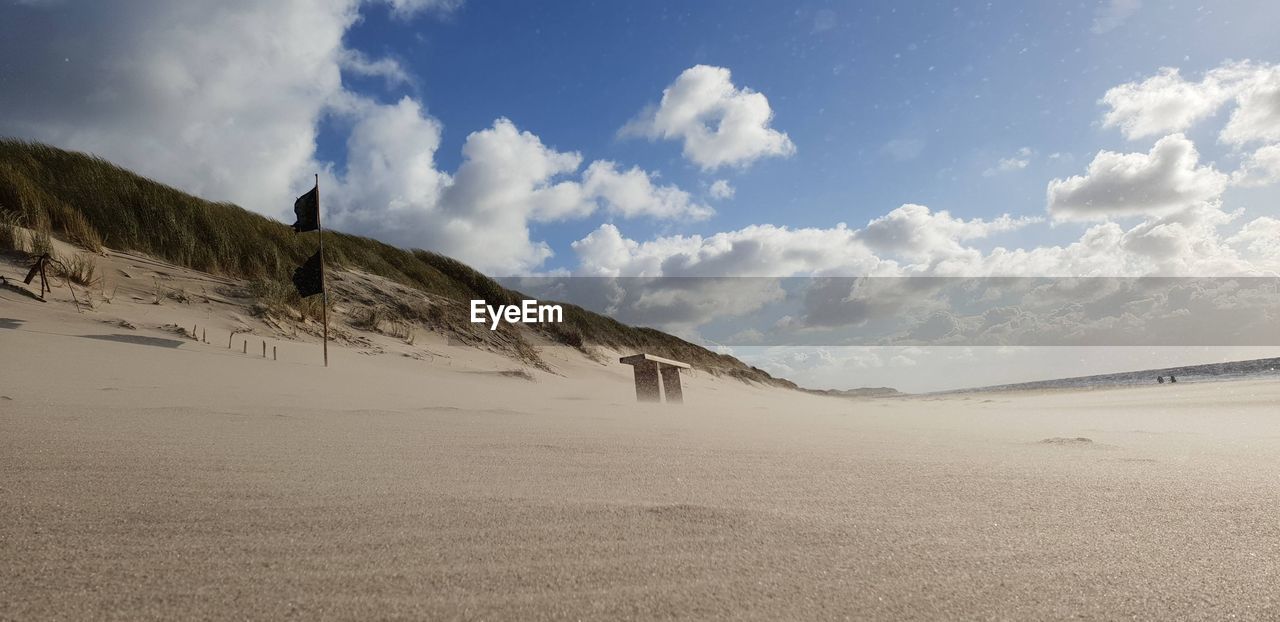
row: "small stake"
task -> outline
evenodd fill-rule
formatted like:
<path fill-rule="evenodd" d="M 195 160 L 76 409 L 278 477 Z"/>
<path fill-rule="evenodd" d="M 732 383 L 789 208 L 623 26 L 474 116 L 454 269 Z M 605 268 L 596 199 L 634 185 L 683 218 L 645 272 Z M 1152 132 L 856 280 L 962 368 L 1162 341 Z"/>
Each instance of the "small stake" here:
<path fill-rule="evenodd" d="M 206 343 L 207 344 L 208 343 L 207 338 L 207 329 L 203 329 L 202 332 L 201 338 L 202 342 Z"/>
<path fill-rule="evenodd" d="M 247 353 L 247 339 L 243 342 L 242 347 L 242 353 Z"/>
<path fill-rule="evenodd" d="M 278 360 L 277 357 L 277 348 L 278 347 L 274 346 L 272 347 L 273 361 Z"/>
<path fill-rule="evenodd" d="M 234 330 L 229 336 L 228 343 L 228 349 L 232 349 L 232 343 L 235 332 L 234 334 Z"/>
<path fill-rule="evenodd" d="M 266 348 L 265 339 L 262 343 L 262 355 L 264 359 L 266 355 Z"/>

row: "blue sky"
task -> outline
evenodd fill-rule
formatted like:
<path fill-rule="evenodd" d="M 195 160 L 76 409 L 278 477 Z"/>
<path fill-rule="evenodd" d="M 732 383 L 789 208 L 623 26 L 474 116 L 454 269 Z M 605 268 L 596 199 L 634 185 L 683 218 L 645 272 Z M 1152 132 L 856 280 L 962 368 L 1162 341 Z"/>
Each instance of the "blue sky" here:
<path fill-rule="evenodd" d="M 85 4 L 59 0 L 9 0 L 0 4 L 0 132 L 92 152 L 179 187 L 283 219 L 312 172 L 321 171 L 332 225 L 404 245 L 450 253 L 493 274 L 655 272 L 668 259 L 692 268 L 750 244 L 774 249 L 749 264 L 716 267 L 714 274 L 752 273 L 815 249 L 795 247 L 794 230 L 812 227 L 831 235 L 815 245 L 851 244 L 846 255 L 794 267 L 776 276 L 811 273 L 935 273 L 975 250 L 964 270 L 990 273 L 994 248 L 1022 249 L 1041 258 L 1021 271 L 1073 274 L 1111 264 L 1124 274 L 1165 273 L 1239 271 L 1269 265 L 1221 244 L 1257 218 L 1276 216 L 1276 184 L 1193 180 L 1198 189 L 1173 205 L 1137 205 L 1118 179 L 1090 180 L 1081 198 L 1109 192 L 1130 202 L 1092 214 L 1047 214 L 1047 187 L 1083 175 L 1101 151 L 1145 156 L 1162 136 L 1183 135 L 1198 156 L 1179 165 L 1188 172 L 1238 173 L 1271 139 L 1225 141 L 1219 135 L 1246 91 L 1268 84 L 1280 54 L 1280 41 L 1270 30 L 1280 9 L 1263 0 L 1212 4 L 1131 0 L 978 3 L 555 2 L 452 0 L 230 0 L 218 3 L 148 0 Z M 772 117 L 756 130 L 783 136 L 789 147 L 710 167 L 683 153 L 680 138 L 619 132 L 697 66 L 723 71 L 735 97 L 758 92 Z M 1231 78 L 1230 92 L 1186 123 L 1174 112 L 1147 133 L 1122 131 L 1123 122 L 1162 113 L 1160 103 L 1188 88 L 1211 100 L 1220 73 L 1248 60 L 1252 78 Z M 1094 228 L 1137 250 L 1151 229 L 1162 229 L 1163 255 L 1139 254 L 1107 260 L 1064 254 Z M 857 230 L 890 215 L 895 226 L 920 229 L 948 252 L 930 256 Z M 1179 84 L 1149 84 L 1119 113 L 1099 100 L 1114 89 L 1148 83 L 1164 68 L 1176 68 Z M 461 178 L 469 138 L 490 150 Z M 1215 235 L 1215 252 L 1191 258 L 1173 247 L 1196 244 Z M 611 163 L 592 187 L 586 172 L 597 160 Z M 736 191 L 730 198 L 711 196 L 710 187 L 721 179 Z M 715 131 L 714 100 L 698 124 Z M 905 204 L 925 205 L 928 213 L 894 213 Z M 1018 220 L 1016 226 L 992 226 L 1005 213 Z M 1179 243 L 1167 235 L 1174 224 L 1185 234 Z M 761 224 L 788 231 L 747 230 Z"/>
<path fill-rule="evenodd" d="M 398 58 L 415 82 L 388 89 L 380 78 L 347 77 L 363 91 L 388 100 L 403 94 L 416 95 L 445 127 L 438 160 L 443 169 L 456 169 L 465 135 L 505 116 L 555 148 L 642 166 L 696 194 L 714 179 L 726 178 L 738 189 L 735 198 L 708 221 L 678 225 L 640 220 L 628 225 L 627 234 L 637 238 L 666 233 L 712 233 L 759 223 L 829 227 L 842 220 L 855 227 L 904 203 L 919 203 L 967 217 L 1044 213 L 1046 180 L 1076 174 L 1097 150 L 1132 147 L 1117 131 L 1099 127 L 1099 98 L 1111 87 L 1171 65 L 1190 75 L 1211 69 L 1228 59 L 1280 58 L 1280 41 L 1257 16 L 1276 12 L 1266 2 L 1143 6 L 1107 32 L 1091 32 L 1107 3 L 817 3 L 694 2 L 661 4 L 604 2 L 471 2 L 445 15 L 427 14 L 404 20 L 382 6 L 369 7 L 347 35 L 348 44 L 371 55 Z M 775 127 L 787 133 L 798 148 L 794 156 L 706 174 L 681 158 L 678 144 L 617 138 L 616 131 L 685 69 L 698 63 L 730 68 L 735 84 L 765 93 L 773 107 Z M 594 221 L 540 225 L 533 230 L 558 250 L 551 267 L 573 260 L 562 250 L 595 227 Z M 1027 146 L 1035 152 L 1025 170 L 984 177 L 983 172 Z M 321 135 L 320 154 L 340 163 L 345 128 L 334 123 Z M 1021 239 L 1063 240 L 1079 235 L 1080 225 L 1018 233 Z M 991 238 L 989 244 L 1016 242 L 1005 235 Z M 906 153 L 891 154 L 892 144 L 902 145 Z"/>

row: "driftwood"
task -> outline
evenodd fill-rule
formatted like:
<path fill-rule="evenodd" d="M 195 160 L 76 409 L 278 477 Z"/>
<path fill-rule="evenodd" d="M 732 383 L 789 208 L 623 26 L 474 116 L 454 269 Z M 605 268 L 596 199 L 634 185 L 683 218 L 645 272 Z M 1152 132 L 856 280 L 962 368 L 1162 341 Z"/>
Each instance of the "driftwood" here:
<path fill-rule="evenodd" d="M 43 301 L 46 292 L 52 293 L 52 289 L 48 284 L 46 269 L 47 264 L 53 260 L 48 253 L 40 255 L 36 258 L 36 262 L 32 265 L 23 282 L 28 285 L 32 283 L 37 273 L 40 278 L 40 291 L 39 298 Z"/>

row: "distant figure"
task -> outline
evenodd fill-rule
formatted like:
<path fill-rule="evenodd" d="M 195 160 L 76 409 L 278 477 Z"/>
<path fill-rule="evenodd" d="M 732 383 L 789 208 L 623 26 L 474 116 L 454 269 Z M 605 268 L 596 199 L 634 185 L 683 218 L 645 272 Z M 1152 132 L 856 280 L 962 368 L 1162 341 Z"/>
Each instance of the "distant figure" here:
<path fill-rule="evenodd" d="M 1176 377 L 1171 374 L 1170 377 L 1170 381 L 1171 383 L 1175 383 L 1177 382 Z"/>
<path fill-rule="evenodd" d="M 1163 384 L 1164 383 L 1164 379 L 1163 376 L 1157 376 L 1157 381 L 1159 384 Z"/>

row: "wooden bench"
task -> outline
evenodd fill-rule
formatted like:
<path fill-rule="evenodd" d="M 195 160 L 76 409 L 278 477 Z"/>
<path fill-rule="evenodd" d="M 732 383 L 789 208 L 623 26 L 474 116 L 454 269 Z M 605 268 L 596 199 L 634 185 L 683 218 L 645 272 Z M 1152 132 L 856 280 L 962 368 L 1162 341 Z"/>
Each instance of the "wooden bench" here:
<path fill-rule="evenodd" d="M 683 369 L 691 369 L 688 364 L 647 354 L 636 354 L 619 359 L 621 363 L 633 366 L 637 400 L 641 402 L 662 402 L 664 394 L 666 403 L 683 403 L 683 397 L 679 371 Z"/>

